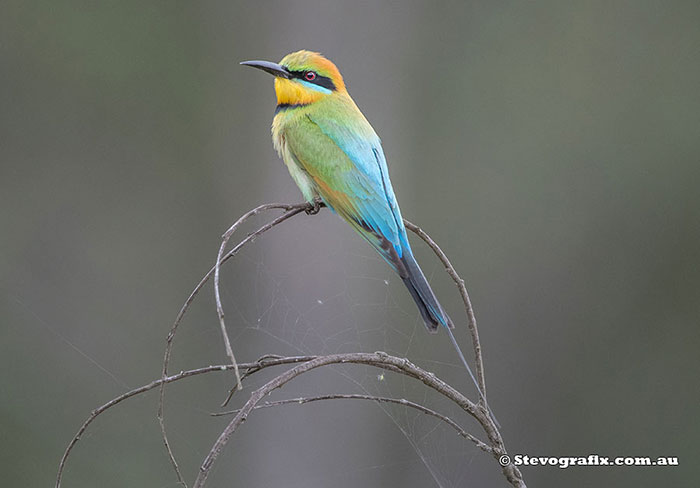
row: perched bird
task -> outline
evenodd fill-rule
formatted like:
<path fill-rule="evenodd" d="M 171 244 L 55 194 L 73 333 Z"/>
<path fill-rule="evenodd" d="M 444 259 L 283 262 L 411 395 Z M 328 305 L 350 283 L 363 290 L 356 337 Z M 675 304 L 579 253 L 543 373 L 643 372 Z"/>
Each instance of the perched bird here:
<path fill-rule="evenodd" d="M 380 139 L 348 93 L 340 72 L 332 62 L 318 53 L 303 50 L 286 55 L 279 64 L 263 61 L 246 61 L 241 64 L 261 69 L 275 76 L 277 103 L 272 129 L 274 145 L 306 200 L 311 203 L 320 200 L 345 220 L 376 249 L 403 281 L 417 305 L 428 330 L 435 333 L 439 325 L 452 328 L 453 324 L 442 308 L 413 255 L 396 198 L 391 183 Z"/>
<path fill-rule="evenodd" d="M 381 256 L 401 278 L 417 305 L 428 331 L 435 333 L 440 325 L 445 327 L 455 348 L 484 401 L 484 396 L 451 330 L 455 326 L 442 308 L 413 255 L 399 208 L 391 183 L 380 139 L 348 93 L 340 72 L 332 62 L 318 53 L 303 50 L 286 55 L 279 64 L 266 61 L 246 61 L 241 64 L 263 70 L 273 75 L 277 101 L 272 127 L 274 145 L 306 200 L 318 207 L 318 202 L 322 202 L 345 220 L 378 251 Z"/>
<path fill-rule="evenodd" d="M 277 95 L 277 107 L 272 124 L 272 139 L 279 154 L 307 202 L 314 204 L 317 210 L 321 201 L 348 222 L 352 228 L 369 242 L 400 277 L 416 303 L 428 331 L 436 333 L 439 325 L 444 326 L 459 356 L 487 408 L 486 399 L 452 332 L 454 325 L 441 306 L 413 256 L 387 167 L 379 137 L 350 96 L 340 73 L 333 63 L 318 53 L 307 51 L 299 51 L 286 55 L 279 64 L 266 61 L 245 61 L 241 64 L 266 71 L 275 77 L 275 91 Z M 499 423 L 489 408 L 494 421 Z"/>

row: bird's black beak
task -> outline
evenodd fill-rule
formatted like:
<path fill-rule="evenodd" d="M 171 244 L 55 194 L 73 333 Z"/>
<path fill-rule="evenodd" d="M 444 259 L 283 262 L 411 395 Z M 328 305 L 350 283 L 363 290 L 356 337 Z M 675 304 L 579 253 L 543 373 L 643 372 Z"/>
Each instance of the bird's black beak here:
<path fill-rule="evenodd" d="M 281 77 L 287 79 L 291 78 L 291 74 L 285 67 L 278 64 L 266 61 L 253 60 L 251 61 L 246 61 L 239 63 L 242 65 L 248 66 L 260 69 L 269 73 L 277 77 Z"/>

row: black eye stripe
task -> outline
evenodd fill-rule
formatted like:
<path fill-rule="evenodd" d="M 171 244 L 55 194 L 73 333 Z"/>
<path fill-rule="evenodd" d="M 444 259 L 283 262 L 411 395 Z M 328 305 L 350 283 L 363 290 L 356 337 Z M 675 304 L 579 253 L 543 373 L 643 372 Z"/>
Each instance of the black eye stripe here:
<path fill-rule="evenodd" d="M 330 90 L 335 92 L 336 88 L 333 82 L 330 78 L 321 75 L 316 72 L 316 77 L 313 81 L 305 80 L 305 74 L 309 71 L 290 71 L 291 76 L 298 79 L 303 80 L 308 83 L 312 83 Z"/>

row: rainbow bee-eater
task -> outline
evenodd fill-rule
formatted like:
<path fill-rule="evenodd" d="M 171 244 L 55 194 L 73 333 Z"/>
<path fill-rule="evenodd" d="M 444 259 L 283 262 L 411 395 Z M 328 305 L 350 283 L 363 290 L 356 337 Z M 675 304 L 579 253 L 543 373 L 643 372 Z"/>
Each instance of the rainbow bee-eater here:
<path fill-rule="evenodd" d="M 370 243 L 401 278 L 418 307 L 428 331 L 435 333 L 440 325 L 445 327 L 455 348 L 483 400 L 484 396 L 451 330 L 455 326 L 441 306 L 413 255 L 396 197 L 394 193 L 380 139 L 348 93 L 343 78 L 335 65 L 319 53 L 303 50 L 286 55 L 279 63 L 264 61 L 246 61 L 241 64 L 263 70 L 273 75 L 277 102 L 272 128 L 273 144 L 308 203 L 322 202 L 349 223 L 354 230 Z"/>
<path fill-rule="evenodd" d="M 460 358 L 485 403 L 485 398 L 451 330 L 455 326 L 441 306 L 413 255 L 396 197 L 392 187 L 380 139 L 348 93 L 343 78 L 335 65 L 319 53 L 303 50 L 286 55 L 279 63 L 264 61 L 246 61 L 241 64 L 263 70 L 273 75 L 277 102 L 272 128 L 273 143 L 307 202 L 318 208 L 318 202 L 322 202 L 349 223 L 353 229 L 372 245 L 395 272 L 400 276 L 417 305 L 428 331 L 435 333 L 440 325 L 445 327 Z"/>
<path fill-rule="evenodd" d="M 273 75 L 277 104 L 272 126 L 273 144 L 308 203 L 321 201 L 350 224 L 352 228 L 373 246 L 403 281 L 417 305 L 428 330 L 434 333 L 440 325 L 452 328 L 452 322 L 441 306 L 414 257 L 409 243 L 399 207 L 391 183 L 380 139 L 348 93 L 343 78 L 335 65 L 320 54 L 303 50 L 286 55 L 279 64 L 265 61 L 247 61 L 242 64 L 263 70 Z"/>

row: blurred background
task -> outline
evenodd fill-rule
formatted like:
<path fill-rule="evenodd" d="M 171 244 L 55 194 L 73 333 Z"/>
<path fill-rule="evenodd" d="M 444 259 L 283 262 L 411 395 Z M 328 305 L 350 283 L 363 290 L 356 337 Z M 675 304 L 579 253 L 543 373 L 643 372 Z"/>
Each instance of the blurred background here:
<path fill-rule="evenodd" d="M 298 48 L 321 51 L 337 63 L 354 98 L 381 137 L 404 216 L 422 226 L 441 245 L 468 284 L 480 326 L 490 400 L 510 453 L 546 456 L 678 456 L 680 467 L 521 468 L 529 486 L 687 486 L 698 477 L 700 302 L 700 8 L 697 2 L 618 1 L 566 2 L 331 2 L 248 2 L 3 2 L 0 11 L 0 434 L 4 442 L 0 462 L 6 487 L 52 486 L 63 449 L 91 410 L 129 389 L 159 378 L 166 335 L 182 303 L 215 259 L 221 233 L 241 214 L 265 201 L 300 202 L 300 194 L 273 149 L 269 131 L 275 104 L 271 76 L 237 65 L 244 59 L 278 60 Z M 222 271 L 222 292 L 235 352 L 242 362 L 266 354 L 307 354 L 381 350 L 407 357 L 476 397 L 445 334 L 427 335 L 408 293 L 379 257 L 337 217 L 325 210 L 315 217 L 300 216 L 262 237 Z M 423 415 L 364 402 L 336 401 L 258 411 L 236 432 L 210 478 L 210 486 L 354 487 L 359 486 L 506 486 L 496 461 Z M 123 403 L 96 420 L 77 446 L 65 472 L 64 487 L 177 487 L 156 425 L 156 392 Z M 212 418 L 234 378 L 219 372 L 174 384 L 167 390 L 166 419 L 175 453 L 189 482 L 228 418 Z M 484 437 L 477 425 L 406 379 L 350 365 L 317 371 L 274 393 L 272 400 L 327 393 L 375 393 L 422 401 L 453 415 L 469 432 Z M 176 338 L 171 371 L 226 362 L 210 286 L 198 298 Z M 471 352 L 458 292 L 425 246 L 416 241 L 415 251 L 439 298 L 458 324 L 458 340 Z M 232 402 L 233 409 L 270 376 L 260 375 Z"/>

